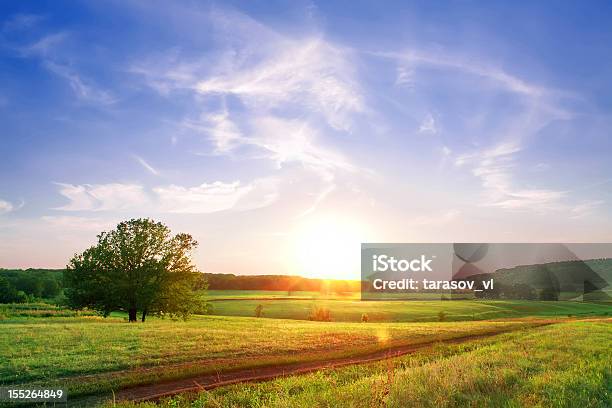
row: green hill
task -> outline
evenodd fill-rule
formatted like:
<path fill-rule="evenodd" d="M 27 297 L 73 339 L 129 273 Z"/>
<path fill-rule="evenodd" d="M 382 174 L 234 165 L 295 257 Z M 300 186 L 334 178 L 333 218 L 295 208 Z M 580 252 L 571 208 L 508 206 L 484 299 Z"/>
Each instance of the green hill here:
<path fill-rule="evenodd" d="M 485 297 L 525 298 L 527 299 L 536 297 L 547 300 L 610 300 L 610 294 L 612 279 L 612 259 L 595 259 L 583 261 L 568 261 L 531 265 L 522 265 L 511 268 L 500 269 L 490 274 L 483 274 L 473 275 L 468 278 L 478 282 L 493 278 L 495 283 L 495 290 L 487 292 L 481 292 L 480 296 Z"/>

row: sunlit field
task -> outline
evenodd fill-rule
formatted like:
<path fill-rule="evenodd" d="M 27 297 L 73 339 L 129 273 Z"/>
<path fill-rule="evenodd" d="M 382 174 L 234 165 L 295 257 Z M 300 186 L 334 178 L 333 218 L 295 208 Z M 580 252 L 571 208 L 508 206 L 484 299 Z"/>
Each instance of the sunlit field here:
<path fill-rule="evenodd" d="M 604 303 L 566 302 L 503 300 L 488 301 L 476 300 L 431 301 L 366 301 L 339 299 L 274 299 L 262 297 L 261 299 L 236 298 L 223 300 L 219 296 L 218 300 L 211 302 L 212 308 L 211 313 L 215 315 L 234 316 L 254 316 L 256 307 L 261 304 L 263 317 L 272 318 L 307 320 L 313 308 L 328 308 L 332 320 L 342 322 L 359 322 L 365 313 L 369 322 L 406 322 L 439 321 L 441 316 L 447 321 L 478 320 L 532 316 L 584 316 L 612 314 L 612 305 Z"/>
<path fill-rule="evenodd" d="M 190 320 L 152 319 L 145 324 L 127 324 L 124 315 L 116 313 L 105 319 L 91 313 L 75 312 L 42 304 L 22 305 L 3 305 L 0 311 L 0 384 L 54 384 L 66 387 L 72 400 L 85 406 L 101 402 L 127 387 L 238 369 L 289 365 L 303 362 L 326 361 L 371 353 L 400 346 L 423 345 L 436 349 L 445 341 L 531 329 L 543 324 L 604 316 L 612 312 L 611 305 L 573 302 L 467 301 L 411 301 L 365 302 L 342 299 L 305 299 L 305 293 L 294 299 L 286 299 L 286 293 L 241 293 L 237 291 L 210 293 L 219 300 L 214 302 L 213 313 L 248 316 L 193 316 Z M 252 399 L 254 406 L 280 405 L 299 405 L 313 396 L 327 374 L 310 374 L 300 379 L 275 380 L 279 387 L 290 387 L 293 381 L 304 385 L 302 391 L 290 398 L 282 392 L 277 395 L 270 391 L 271 385 L 217 391 L 198 397 L 196 404 L 213 407 L 217 399 L 222 406 L 240 406 L 243 398 Z M 359 373 L 364 390 L 379 381 L 375 366 L 344 370 L 332 375 L 340 379 Z M 309 311 L 314 307 L 329 308 L 333 322 L 306 321 Z M 401 382 L 395 382 L 385 401 L 392 402 L 401 395 Z M 361 391 L 357 393 L 347 384 L 346 395 L 355 394 L 354 398 L 380 398 Z M 255 306 L 263 304 L 263 318 L 253 317 Z M 331 399 L 325 403 L 333 406 L 333 391 L 322 392 Z M 505 317 L 518 318 L 495 321 L 481 320 Z M 491 350 L 505 350 L 500 343 Z M 360 322 L 364 314 L 369 316 L 368 322 Z M 533 336 L 539 336 L 540 331 L 533 331 Z M 600 337 L 611 333 L 604 330 Z M 417 374 L 406 373 L 405 378 Z"/>
<path fill-rule="evenodd" d="M 378 407 L 463 407 L 468 406 L 507 407 L 609 407 L 612 403 L 610 387 L 612 379 L 612 350 L 609 346 L 612 339 L 612 324 L 604 322 L 577 322 L 530 329 L 526 331 L 503 334 L 495 337 L 456 345 L 442 345 L 406 356 L 377 363 L 350 367 L 279 379 L 259 384 L 232 386 L 192 395 L 185 395 L 163 400 L 158 405 L 165 407 L 324 407 L 347 406 Z M 135 404 L 125 403 L 120 407 L 155 407 L 152 403 Z"/>

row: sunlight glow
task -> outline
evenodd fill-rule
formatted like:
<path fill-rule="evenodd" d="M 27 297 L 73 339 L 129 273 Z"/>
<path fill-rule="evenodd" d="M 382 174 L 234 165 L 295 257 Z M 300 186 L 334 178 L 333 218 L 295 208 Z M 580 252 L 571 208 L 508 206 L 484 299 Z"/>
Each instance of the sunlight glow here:
<path fill-rule="evenodd" d="M 305 220 L 296 230 L 294 234 L 296 273 L 307 277 L 333 279 L 359 279 L 360 273 L 360 244 L 365 241 L 365 231 L 363 226 L 353 220 L 335 216 L 326 216 L 313 219 Z"/>

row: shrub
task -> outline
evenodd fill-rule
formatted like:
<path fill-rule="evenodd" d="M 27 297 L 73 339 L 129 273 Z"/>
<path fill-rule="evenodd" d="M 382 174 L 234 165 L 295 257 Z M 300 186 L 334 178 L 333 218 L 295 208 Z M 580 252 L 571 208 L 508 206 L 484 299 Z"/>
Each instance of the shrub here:
<path fill-rule="evenodd" d="M 365 314 L 362 314 L 361 318 L 361 322 L 366 323 L 369 321 L 369 317 L 367 313 L 363 313 Z"/>
<path fill-rule="evenodd" d="M 540 296 L 540 300 L 547 301 L 557 301 L 558 299 L 558 291 L 557 291 L 553 288 L 546 288 L 541 291 Z"/>
<path fill-rule="evenodd" d="M 259 318 L 263 316 L 263 306 L 262 304 L 258 304 L 255 309 L 255 317 Z"/>
<path fill-rule="evenodd" d="M 446 320 L 446 316 L 447 316 L 445 312 L 444 311 L 440 311 L 438 314 L 438 321 L 442 322 Z"/>
<path fill-rule="evenodd" d="M 314 321 L 324 321 L 328 322 L 331 321 L 331 317 L 329 309 L 323 307 L 315 306 L 314 306 L 309 316 L 308 317 L 309 320 Z"/>

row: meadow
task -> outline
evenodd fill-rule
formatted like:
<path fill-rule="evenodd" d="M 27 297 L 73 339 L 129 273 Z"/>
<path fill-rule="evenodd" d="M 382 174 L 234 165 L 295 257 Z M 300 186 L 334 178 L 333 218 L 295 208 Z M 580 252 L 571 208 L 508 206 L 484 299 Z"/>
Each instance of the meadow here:
<path fill-rule="evenodd" d="M 212 373 L 224 373 L 238 370 L 288 366 L 310 362 L 326 362 L 407 346 L 425 347 L 428 351 L 418 352 L 436 361 L 447 358 L 448 354 L 436 355 L 439 350 L 467 350 L 470 346 L 448 343 L 457 340 L 479 345 L 493 340 L 475 338 L 485 335 L 495 335 L 501 339 L 518 339 L 519 332 L 539 337 L 546 331 L 540 325 L 588 319 L 605 319 L 612 311 L 612 305 L 576 302 L 486 301 L 465 300 L 453 301 L 361 301 L 343 297 L 333 298 L 316 293 L 269 293 L 262 291 L 210 291 L 214 315 L 196 315 L 187 321 L 153 318 L 144 323 L 127 323 L 125 315 L 117 312 L 105 319 L 90 312 L 78 312 L 43 304 L 0 305 L 0 385 L 53 385 L 67 387 L 73 406 L 91 406 L 107 400 L 123 389 Z M 240 406 L 243 398 L 255 401 L 251 406 L 297 406 L 322 390 L 316 379 L 329 374 L 319 373 L 273 381 L 258 385 L 215 390 L 188 400 L 177 399 L 167 400 L 168 404 L 195 404 L 199 406 Z M 359 382 L 376 381 L 378 364 L 331 370 L 342 379 L 346 372 L 359 373 Z M 333 322 L 307 321 L 308 315 L 314 306 L 329 309 Z M 283 400 L 283 392 L 273 393 L 272 383 L 279 389 L 290 387 L 291 381 L 300 382 L 303 392 L 287 391 L 291 398 Z M 592 337 L 611 341 L 610 332 L 594 323 L 601 333 Z M 254 317 L 256 305 L 263 305 L 263 318 Z M 588 330 L 582 330 L 583 337 L 591 341 Z M 369 316 L 368 323 L 360 322 L 364 313 Z M 332 399 L 318 406 L 334 406 Z M 499 347 L 509 340 L 500 340 Z"/>
<path fill-rule="evenodd" d="M 584 316 L 612 314 L 611 304 L 564 301 L 555 302 L 547 301 L 501 300 L 479 300 L 423 301 L 419 300 L 403 301 L 363 301 L 352 299 L 331 299 L 327 298 L 311 299 L 293 299 L 289 298 L 275 299 L 262 297 L 253 299 L 247 297 L 223 299 L 219 294 L 212 303 L 212 314 L 224 316 L 254 316 L 256 307 L 261 304 L 264 318 L 307 320 L 314 308 L 323 308 L 329 310 L 332 320 L 339 322 L 359 322 L 365 313 L 369 322 L 418 322 L 439 321 L 441 316 L 446 321 L 480 320 L 534 316 L 550 317 L 557 316 Z"/>
<path fill-rule="evenodd" d="M 162 400 L 158 403 L 121 403 L 111 405 L 126 408 L 179 407 L 334 407 L 338 406 L 367 407 L 605 407 L 612 406 L 612 350 L 609 346 L 612 338 L 612 324 L 608 322 L 571 322 L 536 328 L 456 345 L 441 345 L 409 355 L 372 364 L 355 366 L 278 379 L 263 383 L 231 386 Z"/>

